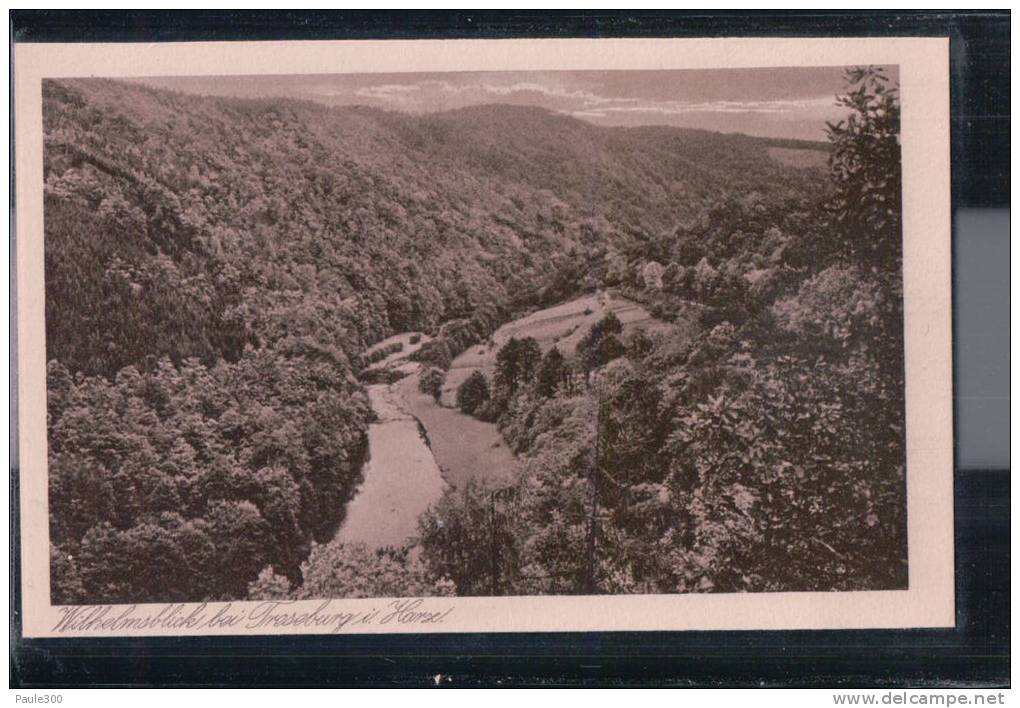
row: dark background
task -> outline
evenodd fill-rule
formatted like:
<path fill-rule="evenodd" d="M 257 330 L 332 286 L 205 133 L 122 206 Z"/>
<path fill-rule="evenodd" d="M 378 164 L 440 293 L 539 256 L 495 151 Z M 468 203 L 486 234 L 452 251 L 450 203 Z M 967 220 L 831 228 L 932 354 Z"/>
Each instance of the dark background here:
<path fill-rule="evenodd" d="M 948 36 L 951 41 L 952 176 L 954 229 L 954 403 L 956 418 L 956 629 L 928 630 L 534 634 L 31 640 L 21 639 L 18 468 L 11 469 L 11 686 L 25 688 L 94 685 L 284 686 L 433 685 L 436 674 L 443 674 L 443 685 L 609 685 L 904 687 L 1005 686 L 1009 684 L 1009 303 L 1009 12 L 641 12 L 328 12 L 10 11 L 11 42 L 236 41 L 240 40 L 581 37 Z M 11 389 L 12 450 L 17 448 L 17 401 Z M 16 294 L 11 271 L 12 313 Z"/>

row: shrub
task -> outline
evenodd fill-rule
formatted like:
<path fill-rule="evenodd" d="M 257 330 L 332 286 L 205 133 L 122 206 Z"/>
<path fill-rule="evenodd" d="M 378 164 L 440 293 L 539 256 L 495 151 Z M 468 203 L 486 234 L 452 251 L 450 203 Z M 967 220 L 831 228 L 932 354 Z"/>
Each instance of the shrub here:
<path fill-rule="evenodd" d="M 623 329 L 622 324 L 614 312 L 610 312 L 601 320 L 593 325 L 587 334 L 577 345 L 576 350 L 585 371 L 589 372 L 604 365 L 625 353 L 625 348 L 619 339 Z"/>
<path fill-rule="evenodd" d="M 875 279 L 865 277 L 854 267 L 832 266 L 814 276 L 802 284 L 796 295 L 777 302 L 771 309 L 780 327 L 816 345 L 821 340 L 830 340 L 845 348 L 855 334 L 859 339 L 874 340 L 880 332 L 883 310 L 883 290 Z"/>
<path fill-rule="evenodd" d="M 392 354 L 403 350 L 403 343 L 398 341 L 373 350 L 361 356 L 361 363 L 362 367 L 367 367 L 386 358 Z"/>
<path fill-rule="evenodd" d="M 463 413 L 470 415 L 474 414 L 477 409 L 490 398 L 490 393 L 488 383 L 482 371 L 475 370 L 459 387 L 456 395 L 457 405 Z"/>
<path fill-rule="evenodd" d="M 566 367 L 565 358 L 554 345 L 544 356 L 539 367 L 536 384 L 539 394 L 547 398 L 552 396 L 560 385 L 564 383 L 569 373 Z"/>
<path fill-rule="evenodd" d="M 412 557 L 406 548 L 369 549 L 363 544 L 332 543 L 313 546 L 309 559 L 302 565 L 303 585 L 294 592 L 295 599 L 446 596 L 453 594 L 453 582 L 430 574 L 424 565 Z"/>
<path fill-rule="evenodd" d="M 495 399 L 488 399 L 477 407 L 474 412 L 474 417 L 484 422 L 496 423 L 502 413 L 502 408 Z"/>
<path fill-rule="evenodd" d="M 422 515 L 419 524 L 423 562 L 435 576 L 451 580 L 455 586 L 457 595 L 482 595 L 505 594 L 514 587 L 520 561 L 519 541 L 520 537 L 513 494 L 473 480 L 460 489 L 447 491 L 439 502 Z"/>
<path fill-rule="evenodd" d="M 529 384 L 542 358 L 541 350 L 536 340 L 530 336 L 522 339 L 512 338 L 498 351 L 496 361 L 495 386 L 500 395 L 513 395 L 521 385 Z"/>
<path fill-rule="evenodd" d="M 452 361 L 452 354 L 448 343 L 443 339 L 436 339 L 426 343 L 411 356 L 412 359 L 425 365 L 444 370 L 448 369 Z"/>

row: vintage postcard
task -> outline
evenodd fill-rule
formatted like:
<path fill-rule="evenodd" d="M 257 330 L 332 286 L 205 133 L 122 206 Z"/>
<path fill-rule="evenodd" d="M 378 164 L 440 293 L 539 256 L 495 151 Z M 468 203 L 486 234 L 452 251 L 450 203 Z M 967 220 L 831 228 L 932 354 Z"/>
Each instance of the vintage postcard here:
<path fill-rule="evenodd" d="M 16 45 L 14 53 L 21 596 L 25 637 L 926 627 L 954 625 L 948 40 L 915 39 L 545 40 Z"/>

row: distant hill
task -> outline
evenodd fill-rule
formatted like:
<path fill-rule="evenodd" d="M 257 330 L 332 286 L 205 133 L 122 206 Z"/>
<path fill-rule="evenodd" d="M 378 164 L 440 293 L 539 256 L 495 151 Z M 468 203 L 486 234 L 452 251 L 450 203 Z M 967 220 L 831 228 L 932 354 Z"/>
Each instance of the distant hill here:
<path fill-rule="evenodd" d="M 148 356 L 236 358 L 245 344 L 264 342 L 294 328 L 292 309 L 311 300 L 337 333 L 336 345 L 349 352 L 399 330 L 430 327 L 481 302 L 498 302 L 542 286 L 561 255 L 588 252 L 625 241 L 658 236 L 700 215 L 729 195 L 757 192 L 779 198 L 811 192 L 815 178 L 771 158 L 769 149 L 791 142 L 668 128 L 603 128 L 541 109 L 488 105 L 417 117 L 365 108 L 334 108 L 288 100 L 249 100 L 198 97 L 107 80 L 46 81 L 44 100 L 49 355 L 78 370 L 109 375 Z"/>
<path fill-rule="evenodd" d="M 773 160 L 776 141 L 666 128 L 603 128 L 539 109 L 489 106 L 418 116 L 282 100 L 204 98 L 113 81 L 82 79 L 43 82 L 46 327 L 49 368 L 49 499 L 54 603 L 241 599 L 260 572 L 268 567 L 296 582 L 313 542 L 331 538 L 358 483 L 370 411 L 353 362 L 366 346 L 404 330 L 436 331 L 448 319 L 472 317 L 467 326 L 490 330 L 515 307 L 553 302 L 606 281 L 633 282 L 634 264 L 652 258 L 692 265 L 671 282 L 715 285 L 714 269 L 698 262 L 715 251 L 739 266 L 725 283 L 739 283 L 744 271 L 764 268 L 789 238 L 770 227 L 788 221 L 793 234 L 824 183 L 817 172 Z"/>

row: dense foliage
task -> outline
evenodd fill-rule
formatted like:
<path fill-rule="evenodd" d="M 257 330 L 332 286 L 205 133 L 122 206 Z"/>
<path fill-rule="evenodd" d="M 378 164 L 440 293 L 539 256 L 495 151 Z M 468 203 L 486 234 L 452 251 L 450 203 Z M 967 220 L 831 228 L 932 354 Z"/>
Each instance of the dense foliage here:
<path fill-rule="evenodd" d="M 301 567 L 303 582 L 297 586 L 287 577 L 277 573 L 272 565 L 265 567 L 248 587 L 248 598 L 262 600 L 283 599 L 364 598 L 454 595 L 454 584 L 447 578 L 436 579 L 435 574 L 411 556 L 408 547 L 371 550 L 363 544 L 347 544 L 334 541 L 326 544 L 314 544 L 308 559 Z"/>
<path fill-rule="evenodd" d="M 488 338 L 506 318 L 508 311 L 505 307 L 489 305 L 481 305 L 468 317 L 451 319 L 441 325 L 434 339 L 426 343 L 411 356 L 412 360 L 444 370 L 449 368 L 453 357 L 470 346 Z M 522 304 L 517 299 L 516 304 Z"/>
<path fill-rule="evenodd" d="M 605 366 L 611 361 L 623 355 L 624 349 L 619 337 L 623 330 L 622 324 L 615 314 L 611 312 L 608 315 L 593 325 L 578 344 L 576 351 L 580 365 L 588 376 L 592 370 Z"/>
<path fill-rule="evenodd" d="M 669 234 L 607 255 L 606 282 L 643 301 L 677 326 L 669 334 L 623 336 L 619 321 L 610 316 L 594 325 L 574 352 L 548 353 L 541 366 L 516 377 L 496 415 L 504 435 L 525 464 L 520 480 L 510 487 L 454 489 L 421 523 L 424 558 L 464 594 L 787 591 L 904 588 L 907 584 L 900 222 L 884 205 L 899 205 L 897 95 L 874 69 L 847 72 L 849 120 L 830 127 L 832 191 L 803 199 L 772 198 L 756 192 L 737 195 Z M 517 363 L 520 345 L 510 342 L 499 358 Z M 580 376 L 588 380 L 583 387 L 569 385 Z"/>
<path fill-rule="evenodd" d="M 243 597 L 248 583 L 268 564 L 295 580 L 313 539 L 329 540 L 358 475 L 364 451 L 362 421 L 368 417 L 368 405 L 357 386 L 332 362 L 282 357 L 264 348 L 233 363 L 222 361 L 209 368 L 190 358 L 177 367 L 164 358 L 145 374 L 128 365 L 112 381 L 100 376 L 72 376 L 63 364 L 51 361 L 49 372 L 49 480 L 54 598 L 60 602 L 135 602 L 140 599 L 176 601 Z"/>
<path fill-rule="evenodd" d="M 360 366 L 364 367 L 368 367 L 375 363 L 379 362 L 393 354 L 403 350 L 403 343 L 399 341 L 382 346 L 378 346 L 371 349 L 359 357 Z"/>
<path fill-rule="evenodd" d="M 877 75 L 863 72 L 848 95 L 860 118 L 832 129 L 832 183 L 820 190 L 820 173 L 783 166 L 768 157 L 769 140 L 663 128 L 605 129 L 536 109 L 488 106 L 420 117 L 286 101 L 201 98 L 103 80 L 46 81 L 43 90 L 52 589 L 57 603 L 383 594 L 902 586 L 904 567 L 899 221 L 879 215 L 874 205 L 898 196 L 894 89 L 875 102 Z M 468 409 L 498 423 L 526 469 L 513 490 L 455 489 L 423 523 L 421 560 L 405 548 L 374 551 L 329 542 L 358 478 L 371 413 L 355 372 L 384 354 L 365 348 L 395 333 L 414 329 L 434 335 L 413 357 L 435 370 L 429 393 L 457 353 L 487 338 L 515 309 L 551 303 L 595 286 L 619 287 L 677 325 L 672 336 L 625 338 L 611 321 L 587 337 L 581 352 L 541 352 L 534 340 L 515 340 L 500 353 L 494 381 L 475 382 Z M 881 247 L 858 250 L 864 233 Z"/>

